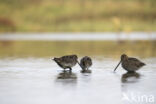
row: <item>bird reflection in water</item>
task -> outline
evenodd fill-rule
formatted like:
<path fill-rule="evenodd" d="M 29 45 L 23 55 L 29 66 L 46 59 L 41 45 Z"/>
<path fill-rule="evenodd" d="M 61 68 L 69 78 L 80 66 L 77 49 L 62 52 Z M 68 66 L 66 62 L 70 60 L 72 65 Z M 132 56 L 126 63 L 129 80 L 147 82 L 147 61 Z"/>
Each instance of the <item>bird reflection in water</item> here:
<path fill-rule="evenodd" d="M 140 77 L 140 74 L 136 72 L 128 72 L 124 74 L 123 73 L 121 80 L 123 83 L 132 83 L 137 82 Z"/>
<path fill-rule="evenodd" d="M 77 79 L 77 78 L 76 74 L 71 72 L 65 71 L 66 72 L 62 72 L 58 74 L 57 79 Z"/>
<path fill-rule="evenodd" d="M 65 71 L 62 72 L 57 75 L 57 79 L 55 80 L 57 87 L 59 84 L 62 88 L 62 86 L 66 87 L 64 86 L 68 87 L 72 87 L 72 89 L 74 85 L 75 87 L 77 83 L 77 75 L 76 74 L 69 71 L 70 72 L 67 71 L 63 72 Z"/>

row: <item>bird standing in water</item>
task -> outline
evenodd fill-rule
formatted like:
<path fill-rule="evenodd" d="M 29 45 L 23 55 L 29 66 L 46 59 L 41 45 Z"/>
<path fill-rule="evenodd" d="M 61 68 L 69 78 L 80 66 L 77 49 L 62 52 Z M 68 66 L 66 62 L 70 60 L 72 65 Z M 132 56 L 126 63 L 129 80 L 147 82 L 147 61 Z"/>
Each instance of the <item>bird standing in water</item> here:
<path fill-rule="evenodd" d="M 80 65 L 82 69 L 82 71 L 80 72 L 85 73 L 86 72 L 87 73 L 91 73 L 91 70 L 89 70 L 89 67 L 93 66 L 92 65 L 92 61 L 90 57 L 86 56 L 84 57 L 80 60 Z"/>
<path fill-rule="evenodd" d="M 126 54 L 122 54 L 121 57 L 121 59 L 119 63 L 114 70 L 115 71 L 118 67 L 120 64 L 121 63 L 122 63 L 122 67 L 129 72 L 134 72 L 139 69 L 145 65 L 145 63 L 144 63 L 139 60 L 135 58 L 128 57 Z"/>
<path fill-rule="evenodd" d="M 59 58 L 55 58 L 53 59 L 60 67 L 64 69 L 65 72 L 65 69 L 70 69 L 70 73 L 72 71 L 72 67 L 76 65 L 78 61 L 76 60 L 78 59 L 77 55 L 65 55 L 67 56 L 63 56 Z"/>

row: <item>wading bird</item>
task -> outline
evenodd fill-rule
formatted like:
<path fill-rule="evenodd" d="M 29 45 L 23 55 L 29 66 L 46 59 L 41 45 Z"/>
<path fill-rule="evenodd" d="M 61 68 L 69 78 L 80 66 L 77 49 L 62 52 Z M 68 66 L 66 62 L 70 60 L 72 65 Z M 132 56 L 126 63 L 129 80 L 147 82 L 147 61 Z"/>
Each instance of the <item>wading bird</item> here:
<path fill-rule="evenodd" d="M 139 60 L 135 58 L 128 57 L 126 54 L 122 54 L 121 56 L 121 60 L 120 61 L 114 70 L 115 71 L 118 67 L 120 64 L 121 63 L 122 63 L 122 67 L 129 72 L 134 72 L 139 69 L 145 65 L 145 63 L 144 63 Z"/>
<path fill-rule="evenodd" d="M 92 61 L 90 57 L 86 56 L 84 57 L 80 60 L 80 66 L 82 69 L 82 71 L 80 72 L 85 73 L 91 73 L 91 70 L 89 70 L 89 67 L 93 66 L 92 65 Z"/>
<path fill-rule="evenodd" d="M 59 58 L 55 58 L 53 59 L 60 67 L 64 69 L 65 72 L 65 69 L 70 69 L 70 73 L 72 71 L 72 67 L 76 65 L 78 61 L 76 60 L 78 59 L 77 55 L 65 55 L 67 56 L 63 56 Z"/>

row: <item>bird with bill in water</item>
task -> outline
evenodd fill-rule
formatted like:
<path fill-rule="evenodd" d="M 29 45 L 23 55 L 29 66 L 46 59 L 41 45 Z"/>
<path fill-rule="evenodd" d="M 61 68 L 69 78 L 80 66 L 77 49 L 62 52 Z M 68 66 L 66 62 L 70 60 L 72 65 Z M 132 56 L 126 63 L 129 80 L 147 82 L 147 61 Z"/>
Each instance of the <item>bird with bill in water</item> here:
<path fill-rule="evenodd" d="M 84 57 L 80 60 L 80 67 L 82 68 L 81 72 L 84 73 L 91 73 L 91 70 L 88 69 L 92 66 L 92 59 L 90 57 L 86 56 Z"/>

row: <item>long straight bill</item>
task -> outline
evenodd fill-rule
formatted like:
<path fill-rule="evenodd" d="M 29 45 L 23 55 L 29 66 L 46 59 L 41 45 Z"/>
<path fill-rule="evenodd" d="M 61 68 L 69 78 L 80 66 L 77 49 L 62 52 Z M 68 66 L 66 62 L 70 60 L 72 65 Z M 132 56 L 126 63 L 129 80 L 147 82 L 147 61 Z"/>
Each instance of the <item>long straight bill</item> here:
<path fill-rule="evenodd" d="M 114 70 L 114 73 L 120 64 L 121 62 L 121 61 L 120 61 Z"/>
<path fill-rule="evenodd" d="M 80 64 L 78 60 L 77 62 L 82 69 L 83 69 Z"/>

